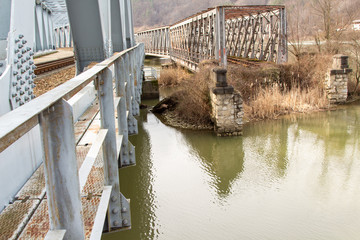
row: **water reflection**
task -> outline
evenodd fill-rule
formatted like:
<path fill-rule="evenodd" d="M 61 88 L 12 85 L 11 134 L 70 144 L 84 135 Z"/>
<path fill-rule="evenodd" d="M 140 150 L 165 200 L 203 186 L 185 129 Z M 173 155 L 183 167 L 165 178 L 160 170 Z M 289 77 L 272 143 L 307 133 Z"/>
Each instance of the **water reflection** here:
<path fill-rule="evenodd" d="M 244 126 L 244 136 L 233 138 L 218 138 L 209 132 L 180 131 L 164 125 L 152 114 L 144 115 L 146 111 L 142 112 L 139 128 L 139 135 L 131 139 L 136 144 L 137 166 L 121 170 L 121 188 L 126 197 L 130 197 L 133 222 L 133 230 L 111 235 L 105 239 L 234 239 L 301 240 L 305 239 L 348 240 L 358 239 L 358 234 L 360 207 L 360 146 L 359 142 L 360 132 L 360 105 L 355 105 L 333 112 L 324 112 L 250 124 Z"/>

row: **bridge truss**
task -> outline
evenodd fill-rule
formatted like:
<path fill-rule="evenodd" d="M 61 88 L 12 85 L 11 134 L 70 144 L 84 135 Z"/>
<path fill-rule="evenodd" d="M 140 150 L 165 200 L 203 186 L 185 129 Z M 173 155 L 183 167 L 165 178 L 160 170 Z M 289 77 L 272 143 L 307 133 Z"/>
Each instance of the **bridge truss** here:
<path fill-rule="evenodd" d="M 195 70 L 199 62 L 206 59 L 218 59 L 225 66 L 227 62 L 227 56 L 245 58 L 255 59 L 280 63 L 287 61 L 287 28 L 285 7 L 277 5 L 275 6 L 265 5 L 267 6 L 220 6 L 203 11 L 178 22 L 172 25 L 136 33 L 137 41 L 145 43 L 145 50 L 147 54 L 156 55 L 168 55 L 174 60 L 186 66 L 191 69 Z"/>

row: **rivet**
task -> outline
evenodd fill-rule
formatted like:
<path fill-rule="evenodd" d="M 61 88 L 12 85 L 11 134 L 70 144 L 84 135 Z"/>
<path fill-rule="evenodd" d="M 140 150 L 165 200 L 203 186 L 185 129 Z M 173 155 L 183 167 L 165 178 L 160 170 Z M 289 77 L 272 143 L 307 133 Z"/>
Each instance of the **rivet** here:
<path fill-rule="evenodd" d="M 116 219 L 113 223 L 114 226 L 119 226 L 120 224 Z"/>
<path fill-rule="evenodd" d="M 112 211 L 113 214 L 115 214 L 119 213 L 119 209 L 118 208 L 114 208 Z"/>
<path fill-rule="evenodd" d="M 12 97 L 16 97 L 17 95 L 17 93 L 12 93 Z"/>
<path fill-rule="evenodd" d="M 117 201 L 117 197 L 116 196 L 112 196 L 111 199 L 112 203 L 113 202 Z"/>
<path fill-rule="evenodd" d="M 28 101 L 30 99 L 28 98 L 30 97 L 26 96 L 24 97 L 25 101 Z"/>
<path fill-rule="evenodd" d="M 24 105 L 24 102 L 21 101 L 20 104 L 20 106 Z"/>
<path fill-rule="evenodd" d="M 26 75 L 25 78 L 27 80 L 31 79 L 30 78 L 30 76 Z M 29 83 L 30 83 L 30 82 L 29 81 Z M 32 83 L 32 82 L 31 81 L 31 83 Z"/>
<path fill-rule="evenodd" d="M 129 155 L 132 155 L 133 153 L 133 151 L 131 151 L 130 150 Z"/>
<path fill-rule="evenodd" d="M 13 82 L 12 85 L 15 86 L 17 85 L 17 82 Z"/>
<path fill-rule="evenodd" d="M 17 64 L 19 61 L 20 60 L 14 59 L 14 64 Z"/>
<path fill-rule="evenodd" d="M 28 91 L 29 89 L 29 87 L 27 85 L 25 88 L 25 91 Z"/>
<path fill-rule="evenodd" d="M 15 98 L 16 102 L 18 102 L 22 99 L 19 97 L 17 97 Z"/>
<path fill-rule="evenodd" d="M 34 73 L 32 76 L 33 80 L 34 79 L 37 77 Z"/>
<path fill-rule="evenodd" d="M 37 67 L 34 65 L 32 65 L 32 69 L 35 70 Z"/>
<path fill-rule="evenodd" d="M 33 74 L 35 72 L 31 70 L 30 69 L 29 74 Z"/>
<path fill-rule="evenodd" d="M 19 52 L 19 49 L 15 49 L 14 52 L 15 54 Z"/>
<path fill-rule="evenodd" d="M 21 74 L 25 73 L 26 70 L 22 69 L 21 70 Z"/>
<path fill-rule="evenodd" d="M 25 59 L 21 59 L 21 63 L 25 63 L 27 61 Z"/>
<path fill-rule="evenodd" d="M 30 66 L 26 66 L 26 70 L 29 70 L 30 68 Z"/>
<path fill-rule="evenodd" d="M 22 48 L 24 46 L 22 44 L 18 44 L 18 48 Z"/>
<path fill-rule="evenodd" d="M 20 34 L 19 37 L 21 39 L 25 36 L 22 34 Z"/>
<path fill-rule="evenodd" d="M 24 85 L 25 83 L 24 79 L 23 81 L 22 79 L 20 82 L 21 85 Z"/>
<path fill-rule="evenodd" d="M 28 56 L 26 56 L 26 60 L 29 60 L 32 59 Z"/>
<path fill-rule="evenodd" d="M 3 67 L 3 63 L 0 63 L 0 67 Z"/>
<path fill-rule="evenodd" d="M 13 71 L 13 74 L 14 76 L 18 74 L 18 72 L 17 71 Z"/>
<path fill-rule="evenodd" d="M 36 96 L 35 95 L 31 95 L 31 99 L 34 99 Z"/>
<path fill-rule="evenodd" d="M 20 91 L 20 95 L 24 95 L 24 91 Z"/>
<path fill-rule="evenodd" d="M 32 95 L 34 93 L 32 91 L 28 91 L 28 95 Z"/>
<path fill-rule="evenodd" d="M 34 82 L 31 80 L 30 79 L 29 84 L 32 84 Z"/>
<path fill-rule="evenodd" d="M 123 222 L 123 225 L 128 225 L 128 220 L 125 219 L 121 222 Z"/>
<path fill-rule="evenodd" d="M 22 58 L 23 55 L 19 53 L 17 56 L 19 57 L 17 58 Z"/>
<path fill-rule="evenodd" d="M 26 44 L 27 42 L 24 38 L 22 41 L 22 44 Z"/>
<path fill-rule="evenodd" d="M 123 213 L 127 212 L 127 208 L 123 207 L 121 210 L 122 214 Z"/>
<path fill-rule="evenodd" d="M 30 51 L 29 55 L 32 56 L 34 55 L 33 51 Z"/>
<path fill-rule="evenodd" d="M 17 78 L 18 81 L 22 79 L 22 76 L 18 75 Z"/>
<path fill-rule="evenodd" d="M 26 49 L 27 51 L 31 51 L 31 47 L 27 47 Z"/>
<path fill-rule="evenodd" d="M 23 67 L 22 66 L 21 64 L 17 64 L 17 68 L 19 69 Z"/>
<path fill-rule="evenodd" d="M 26 52 L 26 50 L 24 49 L 22 49 L 22 54 L 25 54 Z"/>
<path fill-rule="evenodd" d="M 21 88 L 22 87 L 18 86 L 16 88 L 17 91 L 21 90 Z"/>
<path fill-rule="evenodd" d="M 32 61 L 30 61 L 29 64 L 32 65 L 35 63 Z"/>
<path fill-rule="evenodd" d="M 31 84 L 31 87 L 34 88 L 37 86 L 35 84 Z"/>
<path fill-rule="evenodd" d="M 18 43 L 20 40 L 21 39 L 15 39 L 15 43 Z"/>
<path fill-rule="evenodd" d="M 105 95 L 102 91 L 100 94 L 100 96 L 104 96 Z"/>

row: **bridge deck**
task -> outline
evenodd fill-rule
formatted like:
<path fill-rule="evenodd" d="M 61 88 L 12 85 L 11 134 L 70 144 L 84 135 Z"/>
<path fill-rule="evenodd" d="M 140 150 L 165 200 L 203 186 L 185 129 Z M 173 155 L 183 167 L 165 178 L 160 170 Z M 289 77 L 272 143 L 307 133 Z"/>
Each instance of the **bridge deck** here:
<path fill-rule="evenodd" d="M 0 233 L 1 239 L 44 239 L 50 228 L 49 223 L 48 208 L 45 187 L 44 170 L 42 164 L 18 193 L 13 203 L 8 205 L 4 211 L 0 215 Z M 85 185 L 81 193 L 81 198 L 84 221 L 84 225 L 86 239 L 90 239 L 94 224 L 104 187 L 104 179 L 102 154 L 98 154 Z M 77 144 L 76 148 L 78 165 L 78 169 L 83 165 L 86 156 L 95 141 L 96 136 L 100 129 L 99 106 L 95 104 L 83 114 L 75 125 L 75 137 Z M 102 221 L 100 228 L 102 231 Z M 99 209 L 103 211 L 107 209 Z"/>

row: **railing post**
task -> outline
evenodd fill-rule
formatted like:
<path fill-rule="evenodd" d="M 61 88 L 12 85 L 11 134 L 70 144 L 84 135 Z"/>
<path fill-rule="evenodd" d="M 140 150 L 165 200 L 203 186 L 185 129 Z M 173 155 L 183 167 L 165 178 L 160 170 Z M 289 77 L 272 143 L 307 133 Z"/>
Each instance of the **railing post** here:
<path fill-rule="evenodd" d="M 44 111 L 39 115 L 39 119 L 41 130 L 42 143 L 44 150 L 44 162 L 48 209 L 49 209 L 50 230 L 66 230 L 65 239 L 84 239 L 84 229 L 82 215 L 82 207 L 80 197 L 79 179 L 76 156 L 72 110 L 70 105 L 66 101 L 61 99 L 46 111 Z"/>
<path fill-rule="evenodd" d="M 131 85 L 133 84 L 131 80 L 132 79 L 131 74 L 131 69 L 130 58 L 129 53 L 125 55 L 124 62 L 125 67 L 126 93 L 126 101 L 128 113 L 127 115 L 128 127 L 128 134 L 130 135 L 137 134 L 138 131 L 137 122 L 133 115 L 133 103 L 134 105 L 132 94 L 132 89 Z"/>
<path fill-rule="evenodd" d="M 215 34 L 216 47 L 215 52 L 216 59 L 220 61 L 221 66 L 226 68 L 227 62 L 226 44 L 225 33 L 225 10 L 223 6 L 220 6 L 216 7 L 216 15 Z"/>
<path fill-rule="evenodd" d="M 120 192 L 119 177 L 117 156 L 116 133 L 115 125 L 114 102 L 113 93 L 112 72 L 108 67 L 98 77 L 97 83 L 98 87 L 98 93 L 100 105 L 101 123 L 101 128 L 109 130 L 104 142 L 103 147 L 104 169 L 105 185 L 111 185 L 112 187 L 111 199 L 109 203 L 108 218 L 109 216 L 109 226 L 112 228 L 121 228 L 130 226 L 130 216 L 126 218 L 123 218 L 121 212 L 122 196 Z M 129 211 L 128 207 L 126 210 Z"/>

